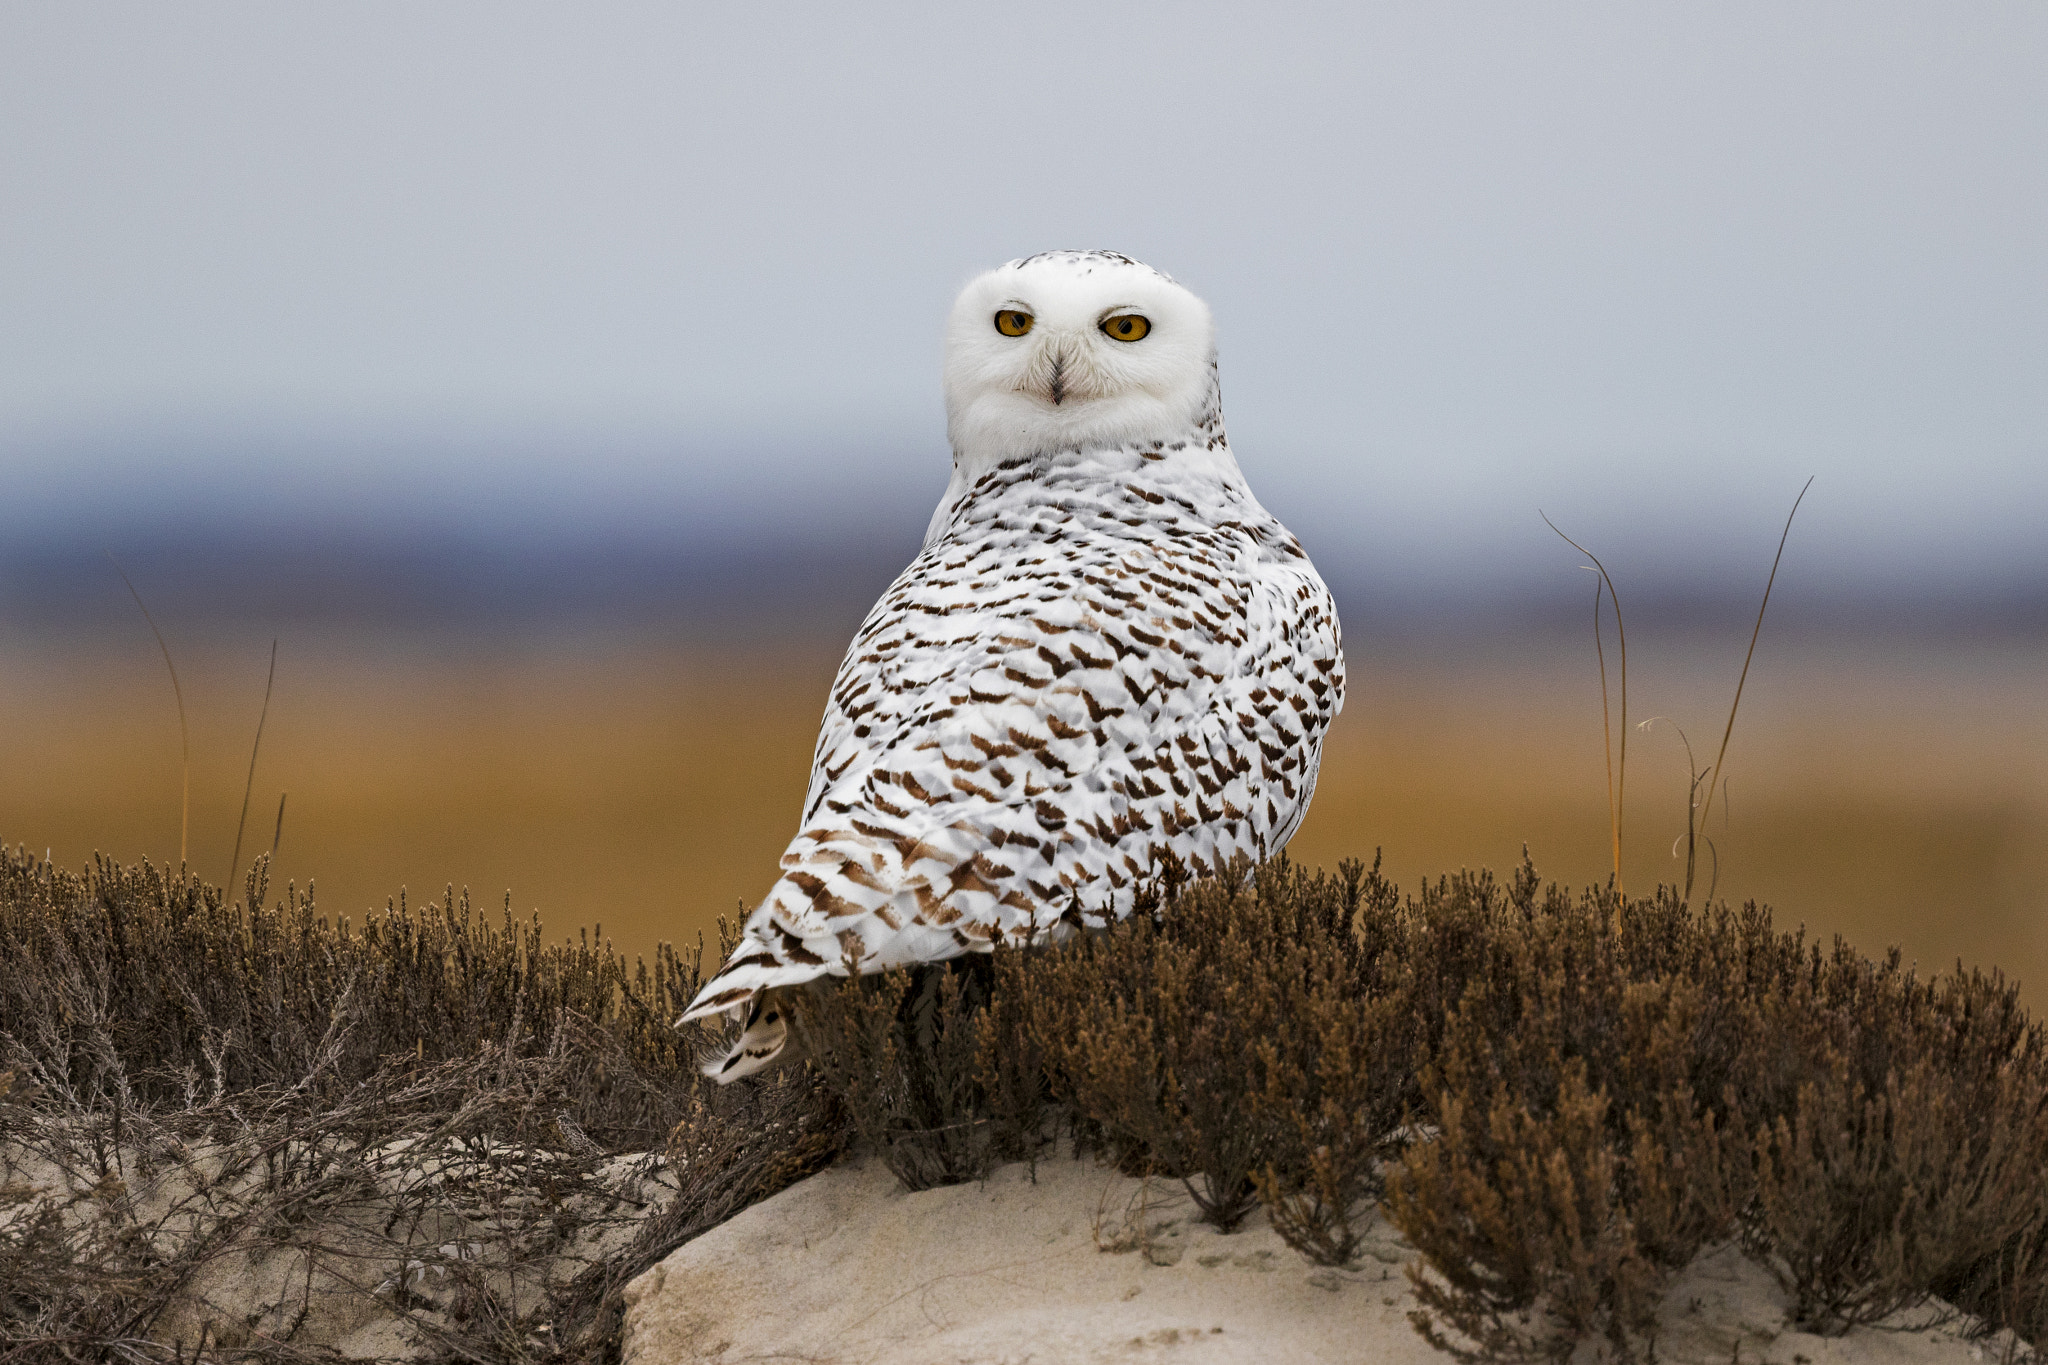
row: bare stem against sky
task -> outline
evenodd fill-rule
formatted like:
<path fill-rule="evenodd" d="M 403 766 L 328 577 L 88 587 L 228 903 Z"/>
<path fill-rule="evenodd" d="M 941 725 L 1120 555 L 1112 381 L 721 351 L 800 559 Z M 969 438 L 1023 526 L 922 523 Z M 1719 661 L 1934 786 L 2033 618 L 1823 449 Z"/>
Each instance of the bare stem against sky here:
<path fill-rule="evenodd" d="M 1700 815 L 1700 827 L 1704 829 L 1739 707 L 1742 694 L 1778 569 L 1793 520 L 1806 493 L 1817 476 L 1810 476 L 1800 491 L 1787 518 L 1773 562 L 1748 649 L 1715 763 L 1709 774 L 1705 798 Z"/>
<path fill-rule="evenodd" d="M 1608 775 L 1613 875 L 1617 894 L 1623 894 L 1621 859 L 1627 735 L 1627 662 L 1625 628 L 1618 599 L 1612 580 L 1600 559 L 1563 532 L 1539 508 L 1539 514 L 1550 528 L 1575 549 L 1590 559 L 1602 585 L 1615 606 L 1620 654 L 1620 724 L 1621 740 L 1618 766 L 1613 754 L 1604 653 L 1599 626 L 1599 596 L 1600 586 L 1596 586 L 1595 625 L 1596 657 L 1599 663 L 1603 709 L 1603 741 L 1608 751 Z"/>
<path fill-rule="evenodd" d="M 186 863 L 189 828 L 189 787 L 190 765 L 189 737 L 181 685 L 165 639 L 135 587 L 109 550 L 107 557 L 128 588 L 156 638 L 170 674 L 176 700 L 181 734 L 181 805 L 180 866 Z"/>

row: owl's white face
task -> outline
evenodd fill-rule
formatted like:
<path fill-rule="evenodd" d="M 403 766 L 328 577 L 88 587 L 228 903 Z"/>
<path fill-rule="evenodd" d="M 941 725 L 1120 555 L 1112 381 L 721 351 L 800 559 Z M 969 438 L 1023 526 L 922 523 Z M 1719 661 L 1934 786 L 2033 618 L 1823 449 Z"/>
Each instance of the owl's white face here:
<path fill-rule="evenodd" d="M 1105 252 L 1054 252 L 1011 263 L 976 278 L 960 294 L 947 323 L 944 377 L 949 433 L 957 464 L 977 466 L 1058 449 L 1185 441 L 1212 404 L 1214 333 L 1209 308 L 1188 290 L 1148 266 Z"/>

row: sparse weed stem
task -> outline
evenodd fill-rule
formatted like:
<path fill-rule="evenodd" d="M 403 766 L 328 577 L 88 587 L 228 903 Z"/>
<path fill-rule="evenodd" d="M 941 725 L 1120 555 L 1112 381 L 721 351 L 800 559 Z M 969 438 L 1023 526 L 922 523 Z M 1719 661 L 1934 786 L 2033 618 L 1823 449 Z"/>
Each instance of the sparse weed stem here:
<path fill-rule="evenodd" d="M 1681 843 L 1684 851 L 1683 897 L 1689 901 L 1695 877 L 1697 853 L 1701 844 L 1705 844 L 1709 852 L 1713 870 L 1706 899 L 1711 901 L 1718 878 L 1718 853 L 1702 825 L 1701 790 L 1709 774 L 1698 767 L 1689 740 L 1682 727 L 1668 717 L 1654 716 L 1639 723 L 1638 728 L 1647 733 L 1656 722 L 1663 721 L 1677 733 L 1685 753 L 1689 779 L 1687 796 L 1685 832 L 1673 841 L 1672 856 L 1677 859 Z"/>
<path fill-rule="evenodd" d="M 1608 756 L 1608 798 L 1611 834 L 1612 873 L 1617 894 L 1624 893 L 1622 866 L 1623 824 L 1627 745 L 1628 741 L 1627 660 L 1625 625 L 1613 581 L 1602 561 L 1561 530 L 1539 508 L 1539 515 L 1561 539 L 1592 561 L 1591 569 L 1597 574 L 1594 613 L 1594 630 L 1602 696 L 1603 744 Z M 1619 761 L 1615 761 L 1600 615 L 1602 589 L 1614 605 L 1619 653 L 1620 732 Z"/>
<path fill-rule="evenodd" d="M 228 875 L 223 887 L 232 887 L 240 865 L 239 856 L 253 788 L 253 780 L 275 679 L 278 642 L 274 637 L 272 642 L 264 697 L 251 753 L 243 800 Z M 281 798 L 271 855 L 274 860 L 277 845 L 281 838 L 283 803 Z"/>
<path fill-rule="evenodd" d="M 1702 828 L 1711 807 L 1716 782 L 1720 776 L 1751 663 L 1753 658 L 1775 579 L 1796 513 L 1816 476 L 1810 476 L 1799 492 L 1786 520 L 1770 571 L 1730 710 L 1722 741 L 1713 766 L 1708 775 L 1705 802 L 1701 812 Z M 1691 879 L 1689 874 L 1686 888 L 1688 897 L 1691 889 Z"/>
<path fill-rule="evenodd" d="M 1597 574 L 1594 613 L 1595 652 L 1600 674 L 1603 726 L 1603 749 L 1607 756 L 1613 877 L 1616 894 L 1625 894 L 1621 872 L 1621 862 L 1627 738 L 1627 656 L 1625 631 L 1614 583 L 1600 559 L 1561 530 L 1539 508 L 1539 515 L 1561 539 L 1593 561 L 1589 568 Z M 1713 868 L 1707 897 L 1710 901 L 1718 884 L 1718 850 L 1705 833 L 1717 786 L 1722 789 L 1724 810 L 1726 806 L 1724 765 L 1739 706 L 1793 520 L 1814 479 L 1809 476 L 1788 513 L 1773 560 L 1715 760 L 1704 772 L 1698 767 L 1684 731 L 1664 717 L 1653 717 L 1638 726 L 1646 732 L 1654 721 L 1662 719 L 1677 729 L 1686 751 L 1688 778 L 1686 829 L 1681 838 L 1686 851 L 1682 898 L 1690 902 L 1695 884 L 1699 846 L 1705 843 Z M 1609 703 L 1600 612 L 1602 593 L 1614 603 L 1620 657 L 1621 729 L 1620 757 L 1616 762 L 1609 719 Z"/>
<path fill-rule="evenodd" d="M 274 829 L 273 842 L 269 855 L 272 865 L 274 865 L 281 843 L 282 828 L 284 821 L 285 809 L 288 792 L 281 792 Z"/>
<path fill-rule="evenodd" d="M 182 866 L 187 860 L 189 836 L 190 757 L 189 732 L 182 695 L 182 687 L 167 642 L 132 581 L 108 549 L 107 557 L 142 612 L 159 646 L 172 682 L 179 722 L 181 742 L 181 817 L 179 861 Z"/>

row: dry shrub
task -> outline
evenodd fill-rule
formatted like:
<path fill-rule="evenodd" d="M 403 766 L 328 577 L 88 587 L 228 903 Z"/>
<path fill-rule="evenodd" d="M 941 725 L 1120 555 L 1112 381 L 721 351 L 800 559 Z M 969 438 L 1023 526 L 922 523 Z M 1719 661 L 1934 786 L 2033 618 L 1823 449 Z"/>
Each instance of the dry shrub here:
<path fill-rule="evenodd" d="M 976 1076 L 993 1124 L 993 1156 L 996 1161 L 1034 1160 L 1050 1139 L 1060 1117 L 1050 1087 L 1044 1052 L 1029 1027 L 1034 1010 L 1018 968 L 1036 951 L 998 944 L 988 961 L 988 1001 L 977 1021 Z"/>
<path fill-rule="evenodd" d="M 1374 1172 L 1402 1119 L 1411 1031 L 1406 996 L 1367 991 L 1372 974 L 1385 964 L 1367 946 L 1390 936 L 1395 895 L 1377 873 L 1349 863 L 1335 878 L 1278 861 L 1181 886 L 1171 867 L 1127 924 L 1052 951 L 1017 958 L 1002 985 L 1028 1012 L 1027 1037 L 1043 1054 L 1050 1094 L 1072 1109 L 1079 1138 L 1102 1145 L 1126 1171 L 1182 1179 L 1207 1222 L 1233 1229 L 1265 1193 L 1282 1231 L 1312 1256 L 1344 1262 L 1357 1248 L 1351 1220 L 1360 1202 L 1375 1193 Z"/>
<path fill-rule="evenodd" d="M 1254 1109 L 1293 1132 L 1275 1159 L 1253 1174 L 1272 1226 L 1290 1246 L 1318 1265 L 1350 1266 L 1362 1245 L 1361 1218 L 1382 1195 L 1381 1163 L 1392 1154 L 1411 1107 L 1416 1028 L 1407 997 L 1397 992 L 1375 997 L 1348 993 L 1344 983 L 1324 981 L 1308 993 L 1299 1025 L 1312 1040 L 1289 1066 L 1278 1045 L 1266 1044 L 1266 1091 L 1251 1098 Z"/>
<path fill-rule="evenodd" d="M 865 976 L 854 974 L 793 994 L 790 1015 L 798 1049 L 845 1110 L 852 1125 L 908 1190 L 917 1190 L 981 1179 L 999 1159 L 1021 1150 L 1030 1116 L 1016 1111 L 1018 1070 L 989 1046 L 991 961 L 983 956 Z"/>
<path fill-rule="evenodd" d="M 1389 1186 L 1389 1214 L 1422 1254 L 1432 1274 L 1415 1273 L 1418 1329 L 1436 1345 L 1466 1358 L 1563 1356 L 1587 1333 L 1600 1332 L 1622 1354 L 1647 1345 L 1663 1280 L 1710 1239 L 1728 1234 L 1747 1193 L 1738 1104 L 1726 1085 L 1738 1046 L 1715 1037 L 1733 1018 L 1706 990 L 1676 971 L 1687 962 L 1690 919 L 1670 896 L 1635 902 L 1597 891 L 1573 900 L 1552 886 L 1540 899 L 1527 863 L 1506 889 L 1484 874 L 1464 874 L 1426 889 L 1417 910 L 1426 936 L 1441 933 L 1463 985 L 1435 966 L 1436 999 L 1455 999 L 1422 1078 L 1432 1138 L 1409 1147 Z"/>
<path fill-rule="evenodd" d="M 1602 1138 L 1608 1101 L 1587 1091 L 1582 1069 L 1570 1069 L 1548 1112 L 1540 1114 L 1501 1098 L 1485 1113 L 1471 1113 L 1455 1094 L 1443 1096 L 1437 1109 L 1444 1135 L 1409 1153 L 1390 1193 L 1391 1212 L 1439 1278 L 1413 1275 L 1417 1296 L 1428 1311 L 1415 1314 L 1417 1328 L 1432 1344 L 1465 1360 L 1563 1354 L 1616 1303 L 1633 1309 L 1654 1274 L 1630 1238 L 1626 1213 L 1617 1206 L 1618 1161 Z M 1473 1345 L 1462 1347 L 1437 1326 L 1438 1317 Z M 1541 1308 L 1556 1324 L 1537 1317 Z"/>
<path fill-rule="evenodd" d="M 1935 1287 L 1941 1298 L 1989 1323 L 2010 1328 L 2018 1337 L 2038 1347 L 2048 1340 L 2048 1221 L 2041 1222 L 2029 1233 L 2010 1240 L 1991 1254 L 1938 1280 Z"/>
<path fill-rule="evenodd" d="M 2004 981 L 1956 972 L 1935 979 L 1774 929 L 1768 911 L 1543 887 L 1527 862 L 1505 881 L 1465 872 L 1406 897 L 1361 864 L 1314 876 L 1280 861 L 1191 882 L 1169 865 L 1128 923 L 1065 944 L 816 987 L 796 1002 L 797 1054 L 811 1059 L 743 1086 L 709 1087 L 695 1074 L 693 1042 L 666 1023 L 696 991 L 702 952 L 631 972 L 603 949 L 542 946 L 537 931 L 483 925 L 462 906 L 393 907 L 359 931 L 319 920 L 306 895 L 250 911 L 189 879 L 103 863 L 78 878 L 18 856 L 0 862 L 0 1067 L 11 1073 L 0 1114 L 0 1286 L 0 1356 L 168 1360 L 196 1286 L 253 1247 L 381 1300 L 440 1359 L 601 1360 L 617 1348 L 620 1287 L 668 1249 L 828 1161 L 857 1129 L 911 1187 L 979 1177 L 996 1161 L 1030 1155 L 1053 1124 L 1133 1173 L 1183 1181 L 1207 1220 L 1227 1230 L 1263 1199 L 1275 1228 L 1311 1260 L 1346 1264 L 1376 1197 L 1417 1250 L 1422 1332 L 1461 1358 L 1562 1357 L 1593 1336 L 1617 1359 L 1652 1355 L 1656 1301 L 1670 1274 L 1710 1243 L 1738 1236 L 1781 1275 L 1806 1326 L 1836 1331 L 1941 1297 L 2038 1343 L 2048 1325 L 2048 1045 Z M 283 1300 L 266 1320 L 204 1341 L 208 1359 L 310 1359 Z M 647 1153 L 670 1134 L 667 1170 L 613 1153 Z"/>
<path fill-rule="evenodd" d="M 638 1064 L 665 1075 L 687 1072 L 691 1041 L 668 1026 L 689 999 L 697 965 L 664 945 L 653 965 L 629 964 L 601 944 L 545 944 L 538 921 L 516 925 L 507 906 L 497 927 L 473 909 L 466 894 L 415 907 L 403 896 L 358 927 L 319 915 L 311 891 L 292 888 L 267 907 L 267 858 L 252 868 L 241 902 L 188 875 L 101 859 L 81 875 L 17 853 L 0 859 L 0 954 L 13 968 L 0 976 L 0 1031 L 14 1041 L 10 1064 L 43 1089 L 86 1106 L 161 1102 L 299 1082 L 313 1074 L 315 1087 L 346 1086 L 379 1070 L 388 1055 L 405 1052 L 421 1063 L 469 1056 L 485 1045 L 507 1045 L 523 1056 L 545 1050 L 554 1020 L 571 1013 L 604 1032 Z M 578 1083 L 577 1120 L 602 1141 L 659 1143 L 678 1113 L 674 1087 L 638 1085 L 631 1073 L 600 1065 Z"/>
<path fill-rule="evenodd" d="M 472 1361 L 615 1360 L 623 1283 L 684 1241 L 831 1159 L 844 1145 L 844 1120 L 801 1070 L 760 1086 L 719 1090 L 697 1076 L 693 1040 L 668 1026 L 699 985 L 702 951 L 631 970 L 606 948 L 542 945 L 537 928 L 487 927 L 462 904 L 392 907 L 359 930 L 319 918 L 308 893 L 265 907 L 261 864 L 241 905 L 189 877 L 102 861 L 81 875 L 14 853 L 0 862 L 0 1067 L 9 1072 L 0 1118 L 0 1360 L 303 1360 L 332 1358 L 332 1337 L 353 1322 L 396 1323 L 390 1356 Z"/>
<path fill-rule="evenodd" d="M 1470 1027 L 1454 1027 L 1441 1067 L 1428 1077 L 1435 1137 L 1410 1146 L 1389 1185 L 1388 1213 L 1421 1253 L 1431 1274 L 1410 1271 L 1422 1310 L 1415 1325 L 1431 1343 L 1463 1359 L 1564 1357 L 1587 1334 L 1598 1333 L 1623 1357 L 1649 1348 L 1664 1281 L 1710 1240 L 1730 1234 L 1749 1185 L 1747 1151 L 1738 1123 L 1697 1102 L 1684 1078 L 1661 1090 L 1640 1075 L 1673 1052 L 1694 1019 L 1688 990 L 1667 985 L 1626 992 L 1623 1054 L 1633 1065 L 1596 1087 L 1587 1056 L 1570 1054 L 1534 1020 L 1525 1021 L 1541 1060 L 1517 1057 L 1514 1042 L 1490 1049 Z"/>
<path fill-rule="evenodd" d="M 1588 1333 L 1599 1333 L 1617 1358 L 1649 1357 L 1662 1283 L 1707 1243 L 1739 1235 L 1783 1277 L 1806 1326 L 1836 1332 L 1922 1302 L 1946 1285 L 1981 1286 L 1967 1306 L 2026 1332 L 2009 1305 L 2040 1301 L 2040 1259 L 2022 1254 L 2048 1209 L 2037 1175 L 2048 1155 L 2042 1042 L 2007 985 L 1959 973 L 1935 983 L 1917 981 L 1896 955 L 1871 963 L 1838 942 L 1831 954 L 1774 929 L 1759 908 L 1690 910 L 1668 889 L 1647 900 L 1535 891 L 1527 871 L 1504 890 L 1481 875 L 1440 882 L 1416 908 L 1428 933 L 1441 926 L 1463 986 L 1423 1075 L 1430 1138 L 1409 1148 L 1389 1185 L 1389 1213 L 1425 1257 L 1413 1274 L 1423 1307 L 1417 1325 L 1433 1342 L 1466 1358 L 1563 1358 Z"/>
<path fill-rule="evenodd" d="M 1267 1086 L 1251 1103 L 1270 1120 L 1293 1128 L 1292 1142 L 1281 1149 L 1290 1163 L 1270 1162 L 1253 1176 L 1271 1224 L 1287 1243 L 1317 1265 L 1351 1265 L 1362 1243 L 1359 1217 L 1377 1203 L 1382 1193 L 1381 1166 L 1398 1148 L 1398 1136 L 1418 1106 L 1417 1059 L 1426 1028 L 1416 1006 L 1413 955 L 1397 889 L 1382 877 L 1377 859 L 1370 870 L 1355 861 L 1340 866 L 1338 878 L 1317 887 L 1324 896 L 1334 891 L 1344 919 L 1326 916 L 1322 925 L 1338 939 L 1303 983 L 1294 1027 L 1301 1036 L 1290 1049 L 1267 1043 Z"/>
<path fill-rule="evenodd" d="M 2028 1025 L 2012 988 L 1996 978 L 1958 972 L 1938 982 L 1919 982 L 1900 968 L 1896 953 L 1879 965 L 1860 960 L 1838 943 L 1833 958 L 1772 1011 L 1786 1039 L 1807 1035 L 1806 1067 L 1792 1099 L 1756 1131 L 1758 1198 L 1752 1238 L 1765 1250 L 1793 1298 L 1795 1316 L 1817 1331 L 1838 1331 L 1920 1306 L 1940 1291 L 1967 1291 L 1974 1267 L 2030 1268 L 2036 1300 L 2048 1282 L 2024 1257 L 2048 1218 L 2040 1174 L 2048 1167 L 2048 1060 L 2039 1031 Z M 1965 1303 L 2003 1317 L 2004 1304 L 1971 1302 Z M 2010 1324 L 2039 1335 L 2040 1317 Z M 1787 1085 L 1782 1056 L 1773 1081 Z"/>

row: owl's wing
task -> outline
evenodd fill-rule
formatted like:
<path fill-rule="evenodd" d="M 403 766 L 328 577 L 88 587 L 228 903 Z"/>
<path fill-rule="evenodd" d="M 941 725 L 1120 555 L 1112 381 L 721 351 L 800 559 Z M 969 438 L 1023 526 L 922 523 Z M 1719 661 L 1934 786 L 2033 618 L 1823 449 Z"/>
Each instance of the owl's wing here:
<path fill-rule="evenodd" d="M 1200 543 L 1047 550 L 1035 559 L 991 564 L 974 555 L 949 561 L 944 544 L 918 558 L 870 613 L 839 671 L 821 730 L 801 831 L 782 858 L 783 875 L 750 918 L 740 946 L 684 1018 L 736 1007 L 764 988 L 986 949 L 997 936 L 1021 943 L 1121 917 L 1162 852 L 1200 869 L 1220 870 L 1233 856 L 1275 853 L 1299 824 L 1313 790 L 1322 735 L 1342 704 L 1343 668 L 1334 603 L 1298 546 L 1282 532 L 1226 555 Z"/>

